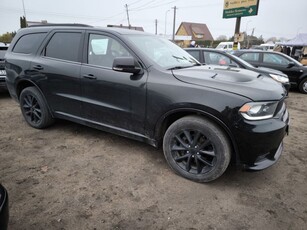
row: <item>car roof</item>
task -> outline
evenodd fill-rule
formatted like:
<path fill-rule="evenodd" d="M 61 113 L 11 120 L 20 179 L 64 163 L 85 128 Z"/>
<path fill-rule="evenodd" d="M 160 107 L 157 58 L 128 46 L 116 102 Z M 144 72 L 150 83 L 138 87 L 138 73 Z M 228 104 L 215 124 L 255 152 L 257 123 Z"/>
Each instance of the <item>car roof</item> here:
<path fill-rule="evenodd" d="M 242 50 L 237 50 L 233 52 L 240 53 L 250 53 L 254 52 L 265 53 L 279 53 L 281 52 L 271 51 L 266 50 L 252 49 L 240 49 Z"/>
<path fill-rule="evenodd" d="M 183 48 L 186 50 L 199 50 L 210 51 L 220 53 L 226 54 L 225 53 L 227 54 L 228 53 L 223 50 L 220 50 L 212 48 L 208 48 L 196 47 L 197 48 L 193 47 L 189 47 L 187 48 Z"/>
<path fill-rule="evenodd" d="M 123 35 L 135 34 L 142 35 L 152 35 L 152 34 L 141 31 L 127 29 L 123 28 L 111 27 L 96 27 L 88 25 L 82 24 L 48 24 L 46 25 L 36 25 L 20 29 L 23 33 L 36 32 L 48 32 L 56 29 L 67 30 L 88 30 L 100 32 L 111 32 Z"/>

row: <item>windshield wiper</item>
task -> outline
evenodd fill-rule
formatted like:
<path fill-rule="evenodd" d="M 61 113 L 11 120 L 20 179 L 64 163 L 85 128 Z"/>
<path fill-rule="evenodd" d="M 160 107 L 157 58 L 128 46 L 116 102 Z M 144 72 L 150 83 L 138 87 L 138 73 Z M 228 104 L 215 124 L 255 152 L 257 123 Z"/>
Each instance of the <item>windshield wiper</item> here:
<path fill-rule="evenodd" d="M 176 66 L 174 67 L 169 68 L 166 70 L 170 70 L 181 69 L 191 67 L 189 66 Z"/>
<path fill-rule="evenodd" d="M 195 64 L 188 66 L 176 66 L 166 69 L 169 70 L 182 69 L 186 68 L 190 68 L 195 66 L 199 66 L 202 64 L 196 63 Z"/>
<path fill-rule="evenodd" d="M 173 55 L 171 56 L 174 57 L 175 59 L 184 60 L 188 60 L 184 57 L 180 57 Z"/>

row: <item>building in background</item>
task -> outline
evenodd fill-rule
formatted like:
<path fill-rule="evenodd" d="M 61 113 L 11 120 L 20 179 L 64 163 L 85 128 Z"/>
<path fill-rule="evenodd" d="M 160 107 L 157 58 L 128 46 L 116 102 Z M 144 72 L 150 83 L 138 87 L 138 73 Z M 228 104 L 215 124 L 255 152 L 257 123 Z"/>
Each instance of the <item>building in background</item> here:
<path fill-rule="evenodd" d="M 192 40 L 196 42 L 196 44 L 203 46 L 209 46 L 212 41 L 214 40 L 211 33 L 208 28 L 206 24 L 198 23 L 186 22 L 182 22 L 179 27 L 176 33 L 177 36 L 190 36 Z M 188 47 L 191 41 L 189 40 L 177 40 L 176 43 L 181 46 L 184 47 Z"/>

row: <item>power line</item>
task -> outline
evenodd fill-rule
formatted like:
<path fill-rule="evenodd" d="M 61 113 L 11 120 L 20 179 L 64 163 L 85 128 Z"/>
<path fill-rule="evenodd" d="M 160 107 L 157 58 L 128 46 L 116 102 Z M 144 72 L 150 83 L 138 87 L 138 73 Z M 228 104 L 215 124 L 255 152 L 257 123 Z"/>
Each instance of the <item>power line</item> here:
<path fill-rule="evenodd" d="M 129 4 L 128 5 L 130 6 L 136 4 L 141 1 L 143 0 L 138 0 Z"/>
<path fill-rule="evenodd" d="M 151 9 L 166 5 L 168 5 L 177 1 L 178 0 L 174 0 L 164 3 L 156 5 L 146 7 L 137 9 L 133 9 L 130 11 L 139 11 Z"/>
<path fill-rule="evenodd" d="M 132 9 L 135 10 L 136 10 L 143 7 L 147 6 L 156 1 L 157 0 L 152 0 L 140 6 L 138 6 L 135 8 Z"/>
<path fill-rule="evenodd" d="M 104 21 L 118 16 L 121 15 L 125 14 L 125 10 L 120 13 L 115 14 L 111 16 L 103 18 L 84 15 L 77 15 L 62 13 L 53 12 L 32 10 L 27 10 L 28 17 L 29 15 L 30 14 L 45 15 L 58 16 L 70 18 L 80 19 L 80 18 L 84 19 L 93 20 L 99 20 L 94 22 L 97 22 Z M 23 11 L 18 8 L 13 8 L 5 7 L 1 7 L 0 11 L 4 10 L 4 12 L 10 11 L 19 13 Z"/>

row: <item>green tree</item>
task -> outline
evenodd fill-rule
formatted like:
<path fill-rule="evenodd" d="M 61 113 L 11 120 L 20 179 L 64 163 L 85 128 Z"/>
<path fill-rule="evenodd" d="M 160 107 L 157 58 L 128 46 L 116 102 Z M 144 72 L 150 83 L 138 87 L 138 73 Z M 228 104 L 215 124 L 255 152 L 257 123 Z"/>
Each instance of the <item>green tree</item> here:
<path fill-rule="evenodd" d="M 15 35 L 16 35 L 16 31 L 12 32 L 8 32 L 4 34 L 0 35 L 0 42 L 6 43 L 10 43 Z"/>

